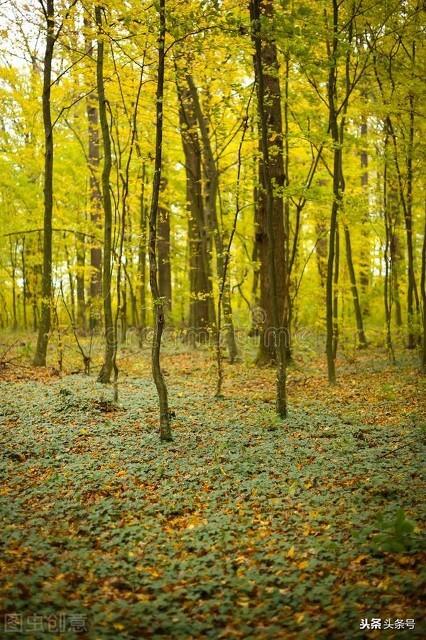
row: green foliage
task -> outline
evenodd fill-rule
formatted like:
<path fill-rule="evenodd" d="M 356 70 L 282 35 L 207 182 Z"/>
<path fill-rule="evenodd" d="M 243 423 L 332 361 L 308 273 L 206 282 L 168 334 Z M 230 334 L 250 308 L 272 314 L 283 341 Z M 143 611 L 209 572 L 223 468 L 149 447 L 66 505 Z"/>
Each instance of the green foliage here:
<path fill-rule="evenodd" d="M 350 425 L 320 402 L 305 399 L 303 407 L 293 407 L 287 421 L 277 421 L 270 405 L 250 398 L 214 401 L 185 376 L 175 378 L 171 400 L 176 414 L 174 443 L 159 448 L 153 384 L 140 377 L 121 382 L 119 411 L 105 401 L 105 387 L 86 376 L 74 375 L 45 384 L 34 381 L 1 383 L 3 405 L 0 420 L 4 457 L 0 470 L 6 479 L 0 492 L 0 504 L 3 526 L 2 596 L 8 610 L 46 614 L 61 611 L 87 613 L 91 637 L 129 640 L 150 635 L 159 638 L 218 637 L 217 628 L 237 628 L 248 638 L 304 637 L 328 628 L 331 610 L 336 629 L 356 630 L 367 600 L 372 611 L 385 611 L 390 604 L 408 600 L 419 588 L 419 577 L 411 570 L 400 570 L 408 550 L 415 561 L 419 547 L 411 519 L 421 520 L 419 427 L 402 422 L 391 427 L 366 425 L 355 419 Z M 409 454 L 397 458 L 390 456 L 397 445 L 402 451 L 411 442 Z M 370 586 L 388 580 L 390 585 L 381 589 Z M 384 553 L 395 554 L 391 563 Z M 390 474 L 396 486 L 388 487 Z"/>
<path fill-rule="evenodd" d="M 378 519 L 378 525 L 380 530 L 379 534 L 375 536 L 373 542 L 374 548 L 385 552 L 400 553 L 412 550 L 414 538 L 415 523 L 408 519 L 403 509 L 399 508 L 393 518 L 387 518 L 382 514 Z"/>

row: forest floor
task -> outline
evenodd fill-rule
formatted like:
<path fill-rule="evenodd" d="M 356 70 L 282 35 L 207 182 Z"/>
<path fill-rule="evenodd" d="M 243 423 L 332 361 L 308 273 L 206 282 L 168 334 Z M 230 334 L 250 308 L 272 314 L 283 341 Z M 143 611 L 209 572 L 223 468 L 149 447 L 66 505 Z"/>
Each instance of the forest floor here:
<path fill-rule="evenodd" d="M 425 387 L 413 356 L 391 367 L 384 353 L 365 351 L 339 363 L 339 382 L 333 389 L 327 385 L 322 355 L 291 367 L 289 375 L 289 419 L 281 423 L 274 415 L 274 371 L 242 363 L 225 367 L 224 399 L 213 399 L 214 365 L 207 351 L 165 353 L 164 363 L 174 417 L 174 442 L 159 444 L 157 400 L 148 365 L 148 351 L 142 356 L 129 353 L 121 358 L 119 407 L 111 404 L 112 389 L 98 384 L 93 377 L 5 363 L 0 373 L 2 474 L 1 487 L 0 615 L 17 613 L 7 624 L 23 625 L 22 637 L 202 640 L 206 638 L 281 639 L 423 637 L 420 568 L 425 556 L 421 538 L 425 486 L 421 484 L 422 445 L 425 441 Z M 62 633 L 46 632 L 47 615 L 68 616 Z M 360 631 L 361 619 L 381 618 L 382 630 Z M 412 618 L 417 622 L 413 631 L 404 622 Z"/>

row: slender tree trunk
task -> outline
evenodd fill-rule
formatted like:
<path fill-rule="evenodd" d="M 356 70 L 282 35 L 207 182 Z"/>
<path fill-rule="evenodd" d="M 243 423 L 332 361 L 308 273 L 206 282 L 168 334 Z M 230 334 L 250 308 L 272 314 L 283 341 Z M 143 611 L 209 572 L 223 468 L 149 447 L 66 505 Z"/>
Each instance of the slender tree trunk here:
<path fill-rule="evenodd" d="M 25 236 L 22 237 L 21 254 L 21 268 L 22 272 L 23 292 L 23 314 L 24 328 L 26 331 L 28 327 L 27 308 L 27 302 L 29 295 L 27 276 L 26 257 L 26 247 Z"/>
<path fill-rule="evenodd" d="M 102 198 L 99 180 L 100 153 L 99 146 L 99 119 L 97 102 L 99 98 L 91 93 L 86 102 L 86 111 L 88 130 L 88 152 L 89 184 L 89 209 L 93 235 L 100 234 Z M 89 326 L 91 331 L 95 330 L 99 324 L 100 310 L 102 294 L 102 249 L 93 237 L 90 248 L 90 298 L 89 302 L 90 312 Z M 91 39 L 86 38 L 86 50 L 91 53 L 94 49 Z M 85 26 L 90 27 L 90 23 L 85 17 Z"/>
<path fill-rule="evenodd" d="M 360 134 L 363 147 L 360 154 L 361 176 L 361 188 L 363 192 L 365 205 L 365 211 L 362 220 L 361 235 L 362 233 L 362 243 L 360 255 L 360 275 L 359 279 L 360 285 L 360 290 L 363 302 L 362 307 L 363 316 L 369 316 L 369 302 L 367 294 L 370 282 L 370 240 L 368 232 L 368 224 L 370 217 L 370 202 L 368 189 L 369 185 L 368 162 L 367 139 L 368 127 L 366 118 L 363 118 L 360 129 Z"/>
<path fill-rule="evenodd" d="M 85 238 L 84 234 L 77 234 L 76 239 L 76 283 L 77 305 L 77 323 L 80 329 L 84 333 L 86 330 L 86 312 L 85 289 L 85 280 L 84 276 L 85 268 Z"/>
<path fill-rule="evenodd" d="M 364 330 L 363 319 L 359 297 L 354 266 L 353 262 L 350 232 L 348 225 L 344 224 L 345 243 L 347 264 L 348 268 L 352 295 L 353 300 L 355 317 L 356 321 L 359 347 L 363 348 L 367 347 L 367 342 Z"/>
<path fill-rule="evenodd" d="M 99 35 L 97 43 L 97 87 L 99 107 L 99 115 L 103 146 L 102 195 L 104 215 L 104 243 L 103 254 L 102 287 L 104 313 L 105 351 L 104 362 L 98 376 L 98 382 L 109 383 L 113 366 L 113 361 L 116 337 L 115 336 L 112 309 L 111 291 L 112 225 L 112 206 L 110 188 L 110 176 L 112 165 L 112 160 L 110 134 L 107 116 L 107 104 L 104 87 L 104 44 L 102 32 L 102 8 L 98 4 L 95 8 L 95 17 Z"/>
<path fill-rule="evenodd" d="M 317 238 L 316 247 L 316 254 L 318 273 L 321 287 L 323 290 L 326 286 L 327 272 L 327 252 L 328 254 L 326 231 L 327 233 L 327 228 L 325 223 L 317 223 L 315 227 L 316 234 Z"/>
<path fill-rule="evenodd" d="M 164 298 L 164 305 L 168 315 L 170 315 L 172 304 L 172 291 L 171 268 L 170 241 L 170 214 L 167 205 L 161 201 L 165 194 L 167 185 L 167 180 L 163 177 L 161 181 L 160 190 L 160 201 L 158 211 L 157 234 L 158 275 L 160 295 Z"/>
<path fill-rule="evenodd" d="M 165 316 L 164 305 L 160 293 L 158 282 L 157 247 L 157 227 L 159 196 L 161 181 L 163 124 L 165 55 L 166 11 L 165 0 L 159 0 L 159 27 L 158 50 L 158 67 L 156 101 L 156 129 L 155 152 L 155 163 L 149 223 L 149 248 L 150 282 L 154 311 L 154 331 L 151 357 L 153 377 L 158 393 L 160 417 L 160 441 L 168 441 L 172 440 L 167 388 L 161 368 L 160 363 L 161 340 L 165 324 Z"/>
<path fill-rule="evenodd" d="M 51 99 L 52 63 L 55 38 L 54 0 L 46 0 L 46 45 L 44 59 L 42 105 L 45 143 L 44 158 L 44 217 L 42 290 L 41 313 L 38 329 L 38 336 L 36 350 L 33 362 L 34 366 L 45 366 L 49 334 L 51 326 L 52 267 L 52 227 L 53 205 L 53 131 L 51 115 Z"/>
<path fill-rule="evenodd" d="M 70 300 L 71 316 L 74 327 L 76 323 L 75 310 L 75 291 L 74 280 L 68 248 L 66 242 L 66 236 L 64 233 L 64 244 L 65 262 L 66 260 L 68 278 L 70 293 Z"/>
<path fill-rule="evenodd" d="M 272 3 L 259 0 L 250 0 L 250 13 L 252 33 L 252 38 L 254 46 L 254 64 L 259 122 L 262 152 L 262 171 L 263 185 L 265 189 L 265 207 L 266 227 L 269 251 L 269 258 L 268 262 L 272 315 L 272 325 L 273 343 L 277 365 L 276 392 L 276 409 L 279 416 L 283 418 L 287 417 L 286 364 L 286 342 L 283 330 L 283 319 L 286 300 L 282 300 L 282 305 L 280 310 L 279 299 L 278 276 L 283 272 L 283 282 L 286 283 L 285 262 L 281 271 L 277 273 L 276 255 L 285 255 L 285 248 L 284 244 L 276 251 L 276 243 L 281 239 L 275 235 L 275 227 L 274 222 L 278 218 L 283 221 L 282 197 L 274 198 L 274 181 L 277 167 L 271 164 L 270 150 L 270 132 L 267 124 L 273 122 L 265 104 L 274 96 L 274 100 L 279 99 L 279 93 L 271 94 L 271 87 L 269 83 L 269 77 L 264 75 L 264 67 L 272 50 L 274 60 L 276 53 L 274 47 L 267 41 L 265 49 L 262 45 L 261 18 L 264 13 L 270 19 L 272 15 Z M 283 168 L 280 178 L 279 184 L 284 184 Z"/>
<path fill-rule="evenodd" d="M 334 295 L 335 263 L 338 222 L 338 215 L 341 207 L 343 194 L 342 147 L 342 139 L 339 131 L 338 116 L 336 105 L 337 77 L 337 53 L 339 44 L 338 33 L 338 17 L 339 5 L 337 0 L 332 0 L 333 8 L 333 31 L 331 49 L 329 55 L 329 71 L 327 85 L 329 116 L 329 128 L 333 144 L 333 200 L 331 209 L 327 269 L 326 292 L 326 350 L 329 384 L 335 384 L 336 380 L 335 355 L 335 345 L 336 341 L 334 323 L 335 312 L 334 307 Z"/>
<path fill-rule="evenodd" d="M 426 374 L 426 202 L 425 204 L 425 215 L 424 230 L 422 252 L 422 259 L 421 282 L 422 312 L 423 314 L 423 330 L 422 361 L 422 372 Z"/>
<path fill-rule="evenodd" d="M 138 295 L 140 310 L 139 343 L 141 346 L 143 342 L 143 335 L 146 328 L 146 263 L 147 241 L 147 226 L 146 203 L 145 193 L 146 183 L 146 165 L 144 161 L 142 165 L 141 181 L 140 204 L 139 210 L 140 214 L 139 219 L 139 236 L 138 259 Z"/>
<path fill-rule="evenodd" d="M 14 331 L 18 329 L 17 306 L 16 281 L 16 270 L 17 266 L 16 262 L 17 250 L 17 242 L 15 239 L 14 244 L 11 237 L 10 240 L 10 260 L 11 264 L 12 286 L 12 328 Z"/>
<path fill-rule="evenodd" d="M 384 258 L 385 266 L 384 289 L 384 303 L 386 331 L 386 346 L 393 363 L 395 363 L 395 359 L 392 338 L 392 330 L 391 326 L 392 320 L 392 292 L 391 279 L 393 267 L 391 248 L 393 235 L 392 228 L 393 225 L 391 209 L 389 208 L 388 173 L 388 161 L 387 157 L 388 137 L 386 134 L 385 141 L 385 159 L 383 181 L 383 205 L 385 232 L 385 243 Z"/>
<path fill-rule="evenodd" d="M 337 354 L 339 335 L 339 290 L 338 290 L 340 270 L 340 241 L 339 226 L 337 222 L 335 233 L 335 255 L 334 264 L 333 287 L 333 347 L 332 345 L 333 358 L 335 361 Z"/>
<path fill-rule="evenodd" d="M 409 99 L 409 131 L 407 155 L 407 197 L 405 213 L 405 221 L 407 241 L 407 267 L 408 275 L 407 300 L 408 340 L 407 345 L 409 349 L 414 349 L 417 344 L 417 333 L 414 325 L 419 309 L 419 303 L 417 291 L 414 267 L 413 225 L 412 205 L 413 199 L 413 157 L 414 135 L 414 97 L 410 92 Z M 416 302 L 416 309 L 414 304 Z"/>

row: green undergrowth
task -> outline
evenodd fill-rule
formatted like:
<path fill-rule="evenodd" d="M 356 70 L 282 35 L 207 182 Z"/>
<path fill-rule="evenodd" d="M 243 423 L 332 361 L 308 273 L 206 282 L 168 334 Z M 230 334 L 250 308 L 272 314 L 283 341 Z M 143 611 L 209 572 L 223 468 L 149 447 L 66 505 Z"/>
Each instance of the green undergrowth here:
<path fill-rule="evenodd" d="M 61 638 L 167 639 L 240 638 L 248 639 L 303 638 L 362 638 L 360 618 L 421 618 L 419 565 L 422 552 L 420 525 L 422 521 L 421 457 L 424 432 L 419 422 L 404 416 L 396 427 L 358 424 L 353 413 L 338 417 L 316 400 L 291 409 L 288 421 L 278 421 L 268 403 L 232 399 L 216 400 L 179 380 L 171 384 L 174 442 L 159 444 L 155 389 L 149 380 L 138 379 L 121 383 L 119 407 L 110 403 L 110 390 L 79 374 L 45 384 L 35 381 L 1 382 L 2 512 L 2 613 L 79 613 L 88 616 L 86 634 L 64 633 Z M 418 624 L 414 631 L 394 631 L 395 637 L 422 637 Z"/>

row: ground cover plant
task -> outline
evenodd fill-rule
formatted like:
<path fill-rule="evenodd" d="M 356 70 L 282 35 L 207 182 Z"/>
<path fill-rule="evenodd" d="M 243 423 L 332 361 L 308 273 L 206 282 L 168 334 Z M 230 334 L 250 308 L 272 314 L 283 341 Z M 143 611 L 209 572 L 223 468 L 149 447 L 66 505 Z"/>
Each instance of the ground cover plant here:
<path fill-rule="evenodd" d="M 183 352 L 163 358 L 168 379 L 173 378 L 172 395 L 174 442 L 158 445 L 155 391 L 147 365 L 148 351 L 133 364 L 121 384 L 119 406 L 108 401 L 112 390 L 81 373 L 62 375 L 49 369 L 38 375 L 34 370 L 10 365 L 4 368 L 1 382 L 2 508 L 1 613 L 85 614 L 86 638 L 362 638 L 361 619 L 417 619 L 415 630 L 386 630 L 387 637 L 422 637 L 421 565 L 424 554 L 421 533 L 424 509 L 421 461 L 424 450 L 425 417 L 421 381 L 409 358 L 396 368 L 365 355 L 342 365 L 343 373 L 337 389 L 323 383 L 323 365 L 318 358 L 306 367 L 292 369 L 288 385 L 293 399 L 285 423 L 275 417 L 273 372 L 240 363 L 229 369 L 222 400 L 212 397 L 213 365 L 206 352 Z M 375 638 L 385 631 L 368 631 Z M 69 638 L 82 636 L 68 631 Z"/>

